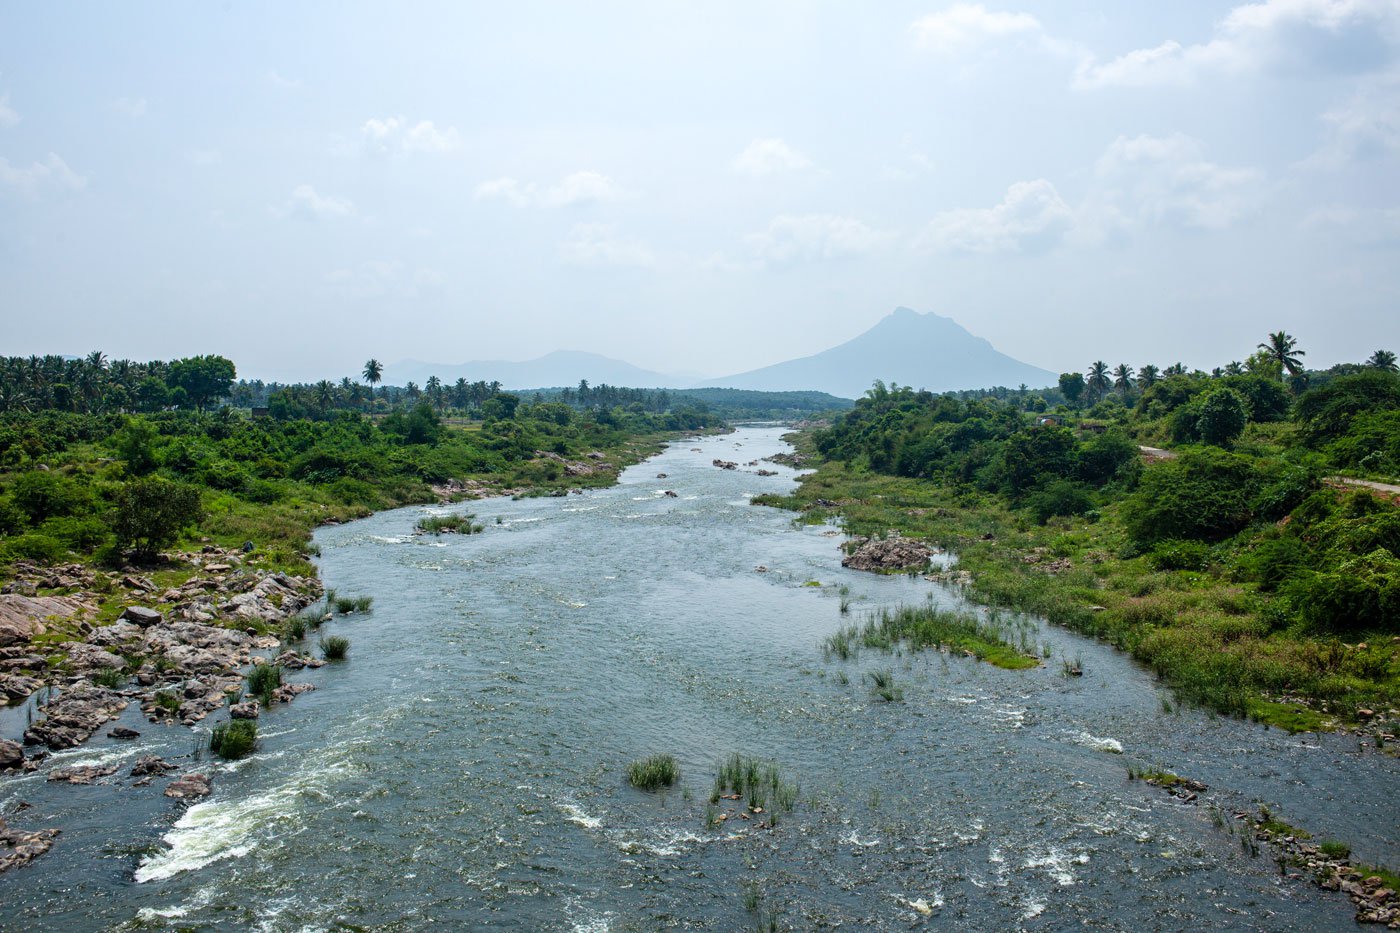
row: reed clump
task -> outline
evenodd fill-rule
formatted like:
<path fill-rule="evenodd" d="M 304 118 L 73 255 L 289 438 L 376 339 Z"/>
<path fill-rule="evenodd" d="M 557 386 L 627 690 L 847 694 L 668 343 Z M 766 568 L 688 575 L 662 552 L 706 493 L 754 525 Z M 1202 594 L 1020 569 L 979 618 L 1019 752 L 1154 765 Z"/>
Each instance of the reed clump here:
<path fill-rule="evenodd" d="M 276 689 L 281 686 L 283 672 L 281 666 L 269 664 L 258 664 L 250 671 L 247 677 L 247 693 L 258 698 L 264 707 L 271 706 L 275 701 Z"/>
<path fill-rule="evenodd" d="M 890 652 L 902 646 L 914 651 L 935 648 L 961 651 L 996 666 L 1011 669 L 1023 669 L 1036 666 L 1039 662 L 1027 626 L 1003 620 L 995 615 L 984 618 L 977 614 L 945 610 L 930 604 L 906 605 L 869 614 L 862 624 L 844 626 L 825 640 L 823 644 L 824 655 L 847 661 L 865 647 Z"/>
<path fill-rule="evenodd" d="M 644 790 L 653 791 L 674 785 L 680 777 L 680 769 L 675 758 L 668 754 L 656 754 L 629 763 L 626 770 L 628 782 L 634 787 Z"/>
<path fill-rule="evenodd" d="M 323 637 L 320 641 L 320 647 L 324 659 L 328 661 L 341 661 L 347 658 L 350 645 L 349 639 L 343 636 L 333 636 Z"/>
<path fill-rule="evenodd" d="M 439 535 L 444 533 L 473 534 L 484 532 L 484 526 L 474 523 L 475 515 L 468 513 L 460 515 L 430 516 L 419 520 L 416 527 L 419 532 Z"/>
<path fill-rule="evenodd" d="M 212 752 L 227 760 L 235 760 L 243 757 L 252 752 L 256 745 L 257 737 L 257 725 L 255 720 L 236 719 L 222 722 L 215 726 L 210 736 L 209 747 Z"/>

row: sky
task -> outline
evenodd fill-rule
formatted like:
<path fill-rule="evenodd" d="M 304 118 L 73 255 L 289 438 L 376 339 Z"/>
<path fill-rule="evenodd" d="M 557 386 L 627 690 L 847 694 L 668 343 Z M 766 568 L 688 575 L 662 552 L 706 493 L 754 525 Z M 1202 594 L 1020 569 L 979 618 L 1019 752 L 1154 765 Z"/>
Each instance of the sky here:
<path fill-rule="evenodd" d="M 0 0 L 0 355 L 105 353 L 139 360 L 221 352 L 247 377 L 312 380 L 358 374 L 365 361 L 527 359 L 558 349 L 593 351 L 662 372 L 724 375 L 819 351 L 858 335 L 899 305 L 951 317 L 1007 354 L 1058 372 L 1094 362 L 1211 367 L 1245 357 L 1272 330 L 1293 333 L 1311 366 L 1362 360 L 1378 347 L 1400 351 L 1400 0 L 930 3 L 742 2 L 40 3 Z"/>

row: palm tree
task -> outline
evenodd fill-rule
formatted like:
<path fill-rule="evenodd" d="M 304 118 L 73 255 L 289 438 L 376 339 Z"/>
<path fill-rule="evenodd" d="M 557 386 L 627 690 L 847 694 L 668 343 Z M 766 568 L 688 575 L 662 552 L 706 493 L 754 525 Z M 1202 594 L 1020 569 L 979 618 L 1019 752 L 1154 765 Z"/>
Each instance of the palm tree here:
<path fill-rule="evenodd" d="M 1138 375 L 1138 385 L 1145 390 L 1155 384 L 1158 380 L 1160 371 L 1155 365 L 1147 364 L 1140 368 Z"/>
<path fill-rule="evenodd" d="M 1245 371 L 1243 365 L 1238 361 L 1232 361 L 1223 368 L 1226 375 L 1242 375 Z"/>
<path fill-rule="evenodd" d="M 1134 384 L 1132 367 L 1125 363 L 1121 363 L 1113 370 L 1114 386 L 1119 392 L 1125 396 L 1130 392 Z"/>
<path fill-rule="evenodd" d="M 1086 385 L 1091 397 L 1096 400 L 1102 398 L 1111 385 L 1109 365 L 1102 361 L 1095 361 L 1086 372 Z"/>
<path fill-rule="evenodd" d="M 1166 368 L 1164 375 L 1170 376 L 1175 375 L 1185 375 L 1187 371 L 1183 363 L 1178 362 Z"/>
<path fill-rule="evenodd" d="M 372 358 L 365 363 L 362 374 L 364 379 L 369 385 L 372 397 L 374 388 L 382 380 L 383 367 L 381 363 L 376 359 Z"/>
<path fill-rule="evenodd" d="M 1394 352 L 1386 350 L 1376 350 L 1366 362 L 1367 366 L 1390 372 L 1397 372 L 1397 358 Z"/>
<path fill-rule="evenodd" d="M 1288 374 L 1296 376 L 1302 369 L 1302 362 L 1300 358 L 1305 355 L 1305 351 L 1297 350 L 1297 340 L 1283 331 L 1269 334 L 1267 342 L 1259 344 L 1257 349 L 1262 350 Z"/>

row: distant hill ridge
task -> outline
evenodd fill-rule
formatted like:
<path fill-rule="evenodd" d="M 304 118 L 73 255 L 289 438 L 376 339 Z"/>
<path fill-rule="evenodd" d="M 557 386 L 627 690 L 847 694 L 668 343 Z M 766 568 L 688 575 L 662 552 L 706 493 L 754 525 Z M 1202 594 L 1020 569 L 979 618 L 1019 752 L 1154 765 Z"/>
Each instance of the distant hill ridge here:
<path fill-rule="evenodd" d="M 1055 384 L 1055 373 L 1019 361 L 996 350 L 986 339 L 974 335 L 950 318 L 900 307 L 863 334 L 821 353 L 718 379 L 708 380 L 703 385 L 762 390 L 811 389 L 849 398 L 859 398 L 877 379 L 937 392 L 1025 384 L 1036 389 Z"/>
<path fill-rule="evenodd" d="M 900 307 L 859 336 L 823 352 L 726 377 L 699 381 L 643 369 L 632 364 L 593 353 L 560 350 L 529 361 L 478 361 L 455 364 L 438 364 L 407 360 L 386 367 L 384 383 L 402 386 L 411 380 L 421 386 L 434 374 L 448 385 L 459 379 L 497 381 L 510 390 L 576 386 L 579 381 L 631 388 L 728 388 L 775 392 L 816 391 L 847 399 L 860 398 L 876 379 L 938 392 L 1026 384 L 1036 389 L 1055 384 L 1056 374 L 1022 362 L 997 351 L 988 341 L 972 334 L 950 318 Z"/>

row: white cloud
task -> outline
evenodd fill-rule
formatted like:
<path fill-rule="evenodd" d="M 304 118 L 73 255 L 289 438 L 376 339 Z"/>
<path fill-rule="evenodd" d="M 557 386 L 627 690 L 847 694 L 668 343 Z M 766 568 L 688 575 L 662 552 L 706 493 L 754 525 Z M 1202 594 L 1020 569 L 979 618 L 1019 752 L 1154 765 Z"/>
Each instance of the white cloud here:
<path fill-rule="evenodd" d="M 1154 47 L 1134 50 L 1105 63 L 1082 62 L 1073 81 L 1077 88 L 1176 86 L 1192 84 L 1203 72 L 1243 73 L 1275 65 L 1291 68 L 1310 67 L 1346 72 L 1365 71 L 1394 60 L 1393 48 L 1400 40 L 1400 0 L 1265 0 L 1235 7 L 1216 26 L 1209 41 L 1186 45 L 1170 39 Z"/>
<path fill-rule="evenodd" d="M 0 128 L 6 128 L 16 125 L 20 120 L 20 116 L 13 108 L 10 103 L 10 98 L 8 92 L 0 96 Z"/>
<path fill-rule="evenodd" d="M 1039 21 L 1029 13 L 989 11 L 979 4 L 956 4 L 942 11 L 922 17 L 909 26 L 917 46 L 939 52 L 949 52 L 972 46 L 984 41 L 1014 36 L 1038 33 L 1041 28 Z"/>
<path fill-rule="evenodd" d="M 310 184 L 301 184 L 294 189 L 289 200 L 280 207 L 273 208 L 273 213 L 278 217 L 298 216 L 311 219 L 347 217 L 355 214 L 355 206 L 348 198 L 332 195 L 319 195 Z"/>
<path fill-rule="evenodd" d="M 402 260 L 372 259 L 326 273 L 323 277 L 327 290 L 338 298 L 355 300 L 376 299 L 392 296 L 403 298 L 417 298 L 440 290 L 446 278 L 434 268 L 422 267 L 411 270 Z"/>
<path fill-rule="evenodd" d="M 1056 245 L 1073 225 L 1076 216 L 1050 182 L 1044 178 L 1012 184 L 1002 201 L 991 208 L 957 209 L 939 213 L 931 220 L 920 238 L 920 245 L 928 249 L 984 253 L 1033 251 Z"/>
<path fill-rule="evenodd" d="M 1340 238 L 1361 247 L 1392 246 L 1400 241 L 1400 209 L 1373 208 L 1369 209 L 1358 209 L 1342 205 L 1329 205 L 1313 212 L 1302 223 L 1303 229 L 1319 231 L 1326 240 L 1330 241 Z"/>
<path fill-rule="evenodd" d="M 840 259 L 872 252 L 891 240 L 891 234 L 873 229 L 857 219 L 833 214 L 812 213 L 801 215 L 779 215 L 773 219 L 765 230 L 747 235 L 744 240 L 750 252 L 758 259 L 773 264 Z"/>
<path fill-rule="evenodd" d="M 113 101 L 113 109 L 120 113 L 133 118 L 139 118 L 145 115 L 148 107 L 147 102 L 143 97 L 135 99 L 123 97 Z"/>
<path fill-rule="evenodd" d="M 1400 71 L 1361 82 L 1353 96 L 1344 104 L 1324 114 L 1323 119 L 1328 126 L 1329 137 L 1323 148 L 1308 160 L 1309 164 L 1335 168 L 1355 160 L 1383 157 L 1400 152 Z"/>
<path fill-rule="evenodd" d="M 300 89 L 303 85 L 299 79 L 294 79 L 286 78 L 281 75 L 274 69 L 269 69 L 266 73 L 266 77 L 269 82 L 275 86 L 284 89 Z"/>
<path fill-rule="evenodd" d="M 73 171 L 61 157 L 51 152 L 44 161 L 32 163 L 28 168 L 12 166 L 6 158 L 0 156 L 0 187 L 29 198 L 36 198 L 45 190 L 76 191 L 86 187 L 87 179 Z"/>
<path fill-rule="evenodd" d="M 613 226 L 608 224 L 576 224 L 559 247 L 561 258 L 574 265 L 597 266 L 647 267 L 655 263 L 655 256 L 645 245 L 634 239 L 618 236 Z"/>
<path fill-rule="evenodd" d="M 475 190 L 474 197 L 481 200 L 502 199 L 517 207 L 542 207 L 557 208 L 592 203 L 620 200 L 628 194 L 610 178 L 598 172 L 585 170 L 572 173 L 553 186 L 541 187 L 533 183 L 523 183 L 513 177 L 503 177 L 480 183 Z"/>
<path fill-rule="evenodd" d="M 1257 208 L 1261 195 L 1262 174 L 1253 169 L 1224 167 L 1204 159 L 1202 143 L 1179 133 L 1168 137 L 1118 137 L 1096 163 L 1095 173 L 1099 186 L 1094 212 L 1099 218 L 1116 217 L 1122 223 L 1172 224 L 1203 229 L 1223 229 Z"/>
<path fill-rule="evenodd" d="M 371 118 L 364 123 L 361 129 L 361 136 L 365 146 L 369 151 L 384 155 L 418 153 L 444 153 L 460 148 L 461 142 L 458 133 L 452 128 L 438 129 L 433 121 L 427 120 L 411 123 L 401 117 L 389 117 L 384 119 Z"/>
<path fill-rule="evenodd" d="M 805 155 L 789 146 L 782 139 L 774 138 L 754 139 L 731 163 L 733 170 L 741 174 L 758 177 L 772 174 L 798 172 L 812 168 L 813 164 Z"/>

